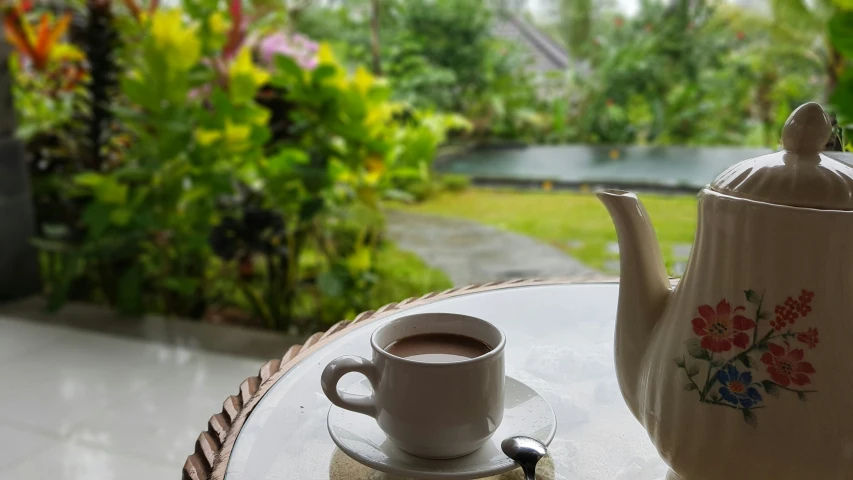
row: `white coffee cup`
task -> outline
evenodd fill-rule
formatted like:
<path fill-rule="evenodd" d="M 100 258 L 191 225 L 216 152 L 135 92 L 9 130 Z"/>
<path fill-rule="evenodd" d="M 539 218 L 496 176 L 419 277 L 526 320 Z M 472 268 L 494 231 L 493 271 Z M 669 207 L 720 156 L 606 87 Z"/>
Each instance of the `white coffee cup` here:
<path fill-rule="evenodd" d="M 504 359 L 505 336 L 501 330 L 482 319 L 459 314 L 441 313 L 427 313 L 401 317 L 378 328 L 371 337 L 372 361 L 356 356 L 339 357 L 328 364 L 322 373 L 321 384 L 326 396 L 338 407 L 374 417 L 382 430 L 397 447 L 415 456 L 437 459 L 453 458 L 469 454 L 481 447 L 494 433 L 503 419 L 505 374 Z M 458 334 L 476 339 L 494 348 L 479 357 L 446 363 L 430 363 L 395 356 L 385 350 L 390 344 L 405 337 L 432 333 Z M 353 372 L 361 373 L 369 379 L 374 393 L 368 396 L 354 395 L 337 389 L 337 383 L 343 375 Z"/>

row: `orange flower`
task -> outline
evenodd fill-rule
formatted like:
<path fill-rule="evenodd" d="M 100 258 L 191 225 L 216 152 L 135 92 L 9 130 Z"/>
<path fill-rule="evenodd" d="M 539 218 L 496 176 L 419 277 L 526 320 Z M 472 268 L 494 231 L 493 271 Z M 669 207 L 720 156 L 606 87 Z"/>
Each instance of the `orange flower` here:
<path fill-rule="evenodd" d="M 22 8 L 11 8 L 6 10 L 4 17 L 4 25 L 7 39 L 11 45 L 15 47 L 20 54 L 30 60 L 37 71 L 44 71 L 50 58 L 51 51 L 59 39 L 66 32 L 71 20 L 71 13 L 66 13 L 51 25 L 51 18 L 45 13 L 41 15 L 36 31 L 34 32 L 22 14 Z"/>

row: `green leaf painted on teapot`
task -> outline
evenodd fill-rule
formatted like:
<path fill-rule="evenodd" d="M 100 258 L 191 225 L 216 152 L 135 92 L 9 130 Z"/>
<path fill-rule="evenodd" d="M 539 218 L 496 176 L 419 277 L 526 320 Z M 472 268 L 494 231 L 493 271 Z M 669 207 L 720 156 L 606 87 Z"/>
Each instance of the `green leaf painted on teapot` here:
<path fill-rule="evenodd" d="M 710 355 L 708 351 L 704 349 L 700 346 L 700 340 L 695 338 L 687 341 L 686 344 L 688 352 L 691 356 L 697 359 L 704 360 L 710 360 Z"/>

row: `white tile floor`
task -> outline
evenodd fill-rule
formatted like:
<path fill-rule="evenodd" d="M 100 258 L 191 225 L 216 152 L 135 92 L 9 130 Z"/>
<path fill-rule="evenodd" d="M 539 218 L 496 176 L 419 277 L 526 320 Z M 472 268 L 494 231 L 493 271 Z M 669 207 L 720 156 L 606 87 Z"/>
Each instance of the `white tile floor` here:
<path fill-rule="evenodd" d="M 166 345 L 35 323 L 0 316 L 0 479 L 19 480 L 144 480 L 179 478 L 185 457 L 193 450 L 194 442 L 212 414 L 220 410 L 223 400 L 236 392 L 241 381 L 258 370 L 260 361 L 205 352 L 185 347 Z"/>

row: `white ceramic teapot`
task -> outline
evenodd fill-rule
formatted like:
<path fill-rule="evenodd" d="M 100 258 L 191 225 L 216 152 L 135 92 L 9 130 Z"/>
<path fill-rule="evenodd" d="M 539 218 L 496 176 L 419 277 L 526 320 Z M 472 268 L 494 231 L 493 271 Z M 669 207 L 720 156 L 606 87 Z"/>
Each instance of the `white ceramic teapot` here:
<path fill-rule="evenodd" d="M 598 193 L 616 223 L 621 257 L 621 276 L 615 342 L 618 381 L 625 400 L 671 468 L 668 480 L 806 480 L 853 479 L 853 167 L 820 153 L 833 131 L 829 117 L 818 104 L 808 103 L 791 113 L 782 134 L 783 151 L 747 160 L 730 167 L 699 194 L 699 220 L 694 245 L 683 278 L 674 289 L 670 287 L 654 231 L 647 212 L 633 193 L 611 190 Z"/>

